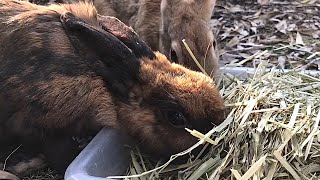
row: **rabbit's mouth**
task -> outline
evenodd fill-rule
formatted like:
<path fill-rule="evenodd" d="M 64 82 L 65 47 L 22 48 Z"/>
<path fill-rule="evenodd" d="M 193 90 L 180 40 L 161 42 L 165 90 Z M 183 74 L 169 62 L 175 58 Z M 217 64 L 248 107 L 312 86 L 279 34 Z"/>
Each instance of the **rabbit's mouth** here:
<path fill-rule="evenodd" d="M 186 131 L 179 133 L 169 135 L 170 133 L 165 130 L 161 131 L 161 127 L 157 127 L 153 126 L 154 127 L 146 127 L 143 131 L 147 129 L 148 132 L 151 128 L 154 134 L 148 136 L 141 134 L 141 137 L 136 137 L 139 139 L 141 138 L 141 141 L 136 144 L 141 150 L 143 152 L 157 159 L 167 159 L 171 156 L 175 154 L 180 153 L 188 149 L 198 142 L 198 139 L 192 136 Z M 179 160 L 176 160 L 176 163 L 182 163 L 189 159 L 191 154 L 194 157 L 198 155 L 202 152 L 209 152 L 210 148 L 207 148 L 211 146 L 208 146 L 201 145 L 196 148 L 192 150 L 190 154 L 186 156 L 179 157 Z M 205 154 L 207 153 L 202 153 Z"/>

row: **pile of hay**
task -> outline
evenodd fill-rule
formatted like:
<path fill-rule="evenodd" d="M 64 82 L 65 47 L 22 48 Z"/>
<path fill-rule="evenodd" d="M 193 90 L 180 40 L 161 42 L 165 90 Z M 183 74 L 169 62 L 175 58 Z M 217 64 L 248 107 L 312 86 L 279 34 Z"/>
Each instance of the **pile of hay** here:
<path fill-rule="evenodd" d="M 148 158 L 144 157 L 137 151 L 131 152 L 132 162 L 127 178 L 132 179 L 211 179 L 215 180 L 222 179 L 255 179 L 319 179 L 320 171 L 320 133 L 319 129 L 320 113 L 320 78 L 293 71 L 285 73 L 277 73 L 273 70 L 265 71 L 265 64 L 260 64 L 252 78 L 241 80 L 229 74 L 225 74 L 221 77 L 220 88 L 226 105 L 231 111 L 224 123 L 213 129 L 205 135 L 192 131 L 194 135 L 201 138 L 198 143 L 189 149 L 174 156 L 167 163 L 159 162 L 154 165 Z M 179 166 L 169 164 L 172 160 L 184 154 L 188 154 L 192 149 L 202 143 L 210 143 L 215 144 L 205 158 L 195 160 Z M 220 137 L 214 137 L 213 133 L 219 132 Z"/>

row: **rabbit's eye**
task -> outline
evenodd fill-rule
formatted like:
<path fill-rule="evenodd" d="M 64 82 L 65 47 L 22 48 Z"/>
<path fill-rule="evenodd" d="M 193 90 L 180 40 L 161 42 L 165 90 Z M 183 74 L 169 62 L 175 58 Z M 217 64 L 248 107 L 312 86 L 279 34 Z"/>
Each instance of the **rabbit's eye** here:
<path fill-rule="evenodd" d="M 168 111 L 167 114 L 167 118 L 170 124 L 177 128 L 185 128 L 187 124 L 186 120 L 182 113 L 181 113 L 177 111 Z"/>
<path fill-rule="evenodd" d="M 170 54 L 170 59 L 175 63 L 179 62 L 178 61 L 178 58 L 176 53 L 171 47 Z"/>

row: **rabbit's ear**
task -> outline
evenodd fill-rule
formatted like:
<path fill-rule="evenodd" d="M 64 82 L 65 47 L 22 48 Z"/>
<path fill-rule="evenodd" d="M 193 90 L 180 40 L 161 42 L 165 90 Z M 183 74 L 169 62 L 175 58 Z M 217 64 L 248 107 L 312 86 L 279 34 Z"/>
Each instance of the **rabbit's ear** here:
<path fill-rule="evenodd" d="M 199 8 L 197 12 L 201 13 L 200 14 L 200 17 L 207 22 L 210 20 L 213 13 L 214 8 L 216 3 L 216 0 L 195 0 L 195 2 Z"/>
<path fill-rule="evenodd" d="M 138 36 L 132 28 L 126 25 L 118 19 L 114 17 L 110 16 L 106 16 L 98 15 L 98 20 L 102 28 L 106 31 L 111 33 L 124 43 L 126 46 L 130 48 L 137 58 L 146 57 L 150 59 L 154 59 L 155 55 L 151 48 Z"/>
<path fill-rule="evenodd" d="M 125 101 L 128 99 L 128 93 L 132 85 L 136 83 L 138 79 L 140 68 L 140 63 L 138 59 L 127 46 L 116 37 L 110 33 L 105 31 L 102 29 L 88 24 L 79 18 L 68 12 L 61 15 L 60 18 L 63 27 L 73 46 L 77 52 L 84 60 L 88 62 L 87 65 L 91 67 L 95 72 L 105 80 L 110 91 L 116 96 Z"/>

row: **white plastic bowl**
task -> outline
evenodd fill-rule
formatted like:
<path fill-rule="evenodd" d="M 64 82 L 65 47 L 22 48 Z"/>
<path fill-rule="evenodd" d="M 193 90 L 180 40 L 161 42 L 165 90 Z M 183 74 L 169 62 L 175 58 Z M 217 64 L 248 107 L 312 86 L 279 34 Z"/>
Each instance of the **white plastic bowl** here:
<path fill-rule="evenodd" d="M 126 145 L 127 138 L 117 130 L 111 129 L 103 128 L 90 142 L 73 161 L 66 170 L 65 175 L 65 180 L 109 180 L 107 176 L 121 175 L 125 174 L 129 164 L 130 156 L 130 149 Z"/>

